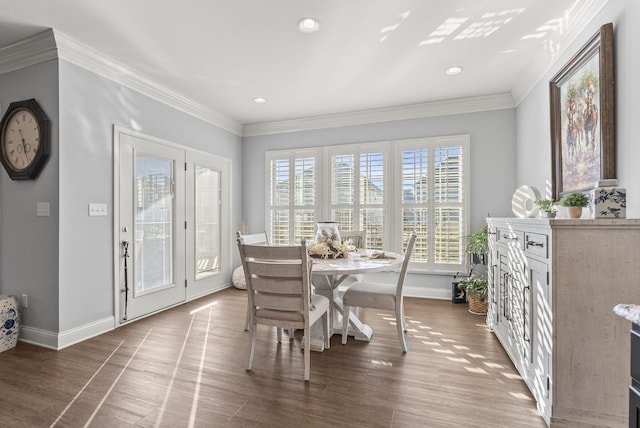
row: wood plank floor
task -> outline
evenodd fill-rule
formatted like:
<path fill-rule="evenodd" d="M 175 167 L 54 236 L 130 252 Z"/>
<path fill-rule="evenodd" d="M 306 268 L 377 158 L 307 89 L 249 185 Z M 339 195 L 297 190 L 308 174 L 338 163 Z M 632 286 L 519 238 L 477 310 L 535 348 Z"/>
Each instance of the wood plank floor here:
<path fill-rule="evenodd" d="M 485 328 L 484 317 L 468 314 L 466 305 L 455 305 L 445 301 L 407 298 L 404 305 L 410 330 L 408 334 L 409 353 L 402 354 L 392 314 L 373 310 L 361 311 L 361 317 L 375 332 L 371 342 L 358 342 L 350 338 L 346 346 L 341 344 L 339 335 L 333 335 L 331 349 L 311 354 L 311 382 L 303 382 L 303 363 L 299 334 L 294 341 L 277 344 L 274 330 L 260 325 L 253 372 L 244 370 L 249 334 L 243 331 L 247 295 L 241 290 L 229 289 L 128 325 L 60 351 L 53 351 L 23 343 L 0 355 L 1 377 L 0 427 L 359 427 L 545 427 L 529 391 L 492 333 Z"/>

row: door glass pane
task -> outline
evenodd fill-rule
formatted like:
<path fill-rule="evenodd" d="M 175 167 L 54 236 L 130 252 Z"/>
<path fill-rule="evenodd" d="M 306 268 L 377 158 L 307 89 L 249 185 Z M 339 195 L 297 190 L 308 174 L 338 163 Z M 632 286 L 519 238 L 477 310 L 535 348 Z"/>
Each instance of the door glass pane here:
<path fill-rule="evenodd" d="M 206 272 L 220 272 L 220 173 L 208 168 L 196 165 L 195 170 L 195 247 L 196 255 L 195 259 L 196 267 L 196 274 L 200 274 Z"/>
<path fill-rule="evenodd" d="M 173 211 L 174 207 L 173 202 L 172 182 L 173 178 L 173 164 L 171 160 L 136 154 L 135 159 L 135 239 L 134 248 L 135 294 L 143 294 L 173 283 Z"/>

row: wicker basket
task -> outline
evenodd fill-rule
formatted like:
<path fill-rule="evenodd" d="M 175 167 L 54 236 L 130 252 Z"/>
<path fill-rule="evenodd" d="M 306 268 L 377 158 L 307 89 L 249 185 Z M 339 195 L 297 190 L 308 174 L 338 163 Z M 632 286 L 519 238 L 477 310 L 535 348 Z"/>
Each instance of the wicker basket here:
<path fill-rule="evenodd" d="M 483 301 L 479 298 L 477 293 L 470 293 L 468 296 L 469 312 L 479 315 L 486 315 L 488 308 L 488 301 L 486 300 Z"/>

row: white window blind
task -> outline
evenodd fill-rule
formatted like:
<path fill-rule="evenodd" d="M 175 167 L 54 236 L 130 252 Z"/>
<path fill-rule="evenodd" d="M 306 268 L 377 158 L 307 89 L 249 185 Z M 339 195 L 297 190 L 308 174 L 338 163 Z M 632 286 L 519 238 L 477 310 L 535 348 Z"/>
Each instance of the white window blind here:
<path fill-rule="evenodd" d="M 455 136 L 352 145 L 344 145 L 293 151 L 267 152 L 269 200 L 267 210 L 267 229 L 274 244 L 286 244 L 313 239 L 317 221 L 336 221 L 341 230 L 367 230 L 367 248 L 404 252 L 410 234 L 415 230 L 418 235 L 412 258 L 411 269 L 438 272 L 457 272 L 464 269 L 464 243 L 462 238 L 467 234 L 469 218 L 468 202 L 468 168 L 469 136 Z"/>
<path fill-rule="evenodd" d="M 331 214 L 332 220 L 337 222 L 340 230 L 365 230 L 367 234 L 367 248 L 383 249 L 384 199 L 385 154 L 383 150 L 372 145 L 330 148 L 331 181 Z"/>
<path fill-rule="evenodd" d="M 463 234 L 468 223 L 467 196 L 467 179 L 465 171 L 465 157 L 468 150 L 468 136 L 422 139 L 398 143 L 399 159 L 398 167 L 401 171 L 401 189 L 399 189 L 403 237 L 415 230 L 418 234 L 411 261 L 419 263 L 428 270 L 451 270 L 462 269 L 464 262 Z"/>
<path fill-rule="evenodd" d="M 317 155 L 316 151 L 278 154 L 274 152 L 267 157 L 269 176 L 267 180 L 269 187 L 268 228 L 271 243 L 278 245 L 288 244 L 298 242 L 302 239 L 310 240 L 314 235 L 316 220 L 316 169 Z"/>

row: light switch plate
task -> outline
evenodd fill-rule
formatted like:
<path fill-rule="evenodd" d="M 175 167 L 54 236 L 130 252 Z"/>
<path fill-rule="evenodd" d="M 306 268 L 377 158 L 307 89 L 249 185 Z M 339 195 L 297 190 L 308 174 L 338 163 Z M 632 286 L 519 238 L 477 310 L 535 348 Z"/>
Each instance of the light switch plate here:
<path fill-rule="evenodd" d="M 107 214 L 107 204 L 101 203 L 90 203 L 89 206 L 89 213 L 88 211 L 89 216 L 106 216 Z"/>
<path fill-rule="evenodd" d="M 50 216 L 50 204 L 46 202 L 38 202 L 37 205 L 37 216 L 42 217 L 46 217 Z"/>

